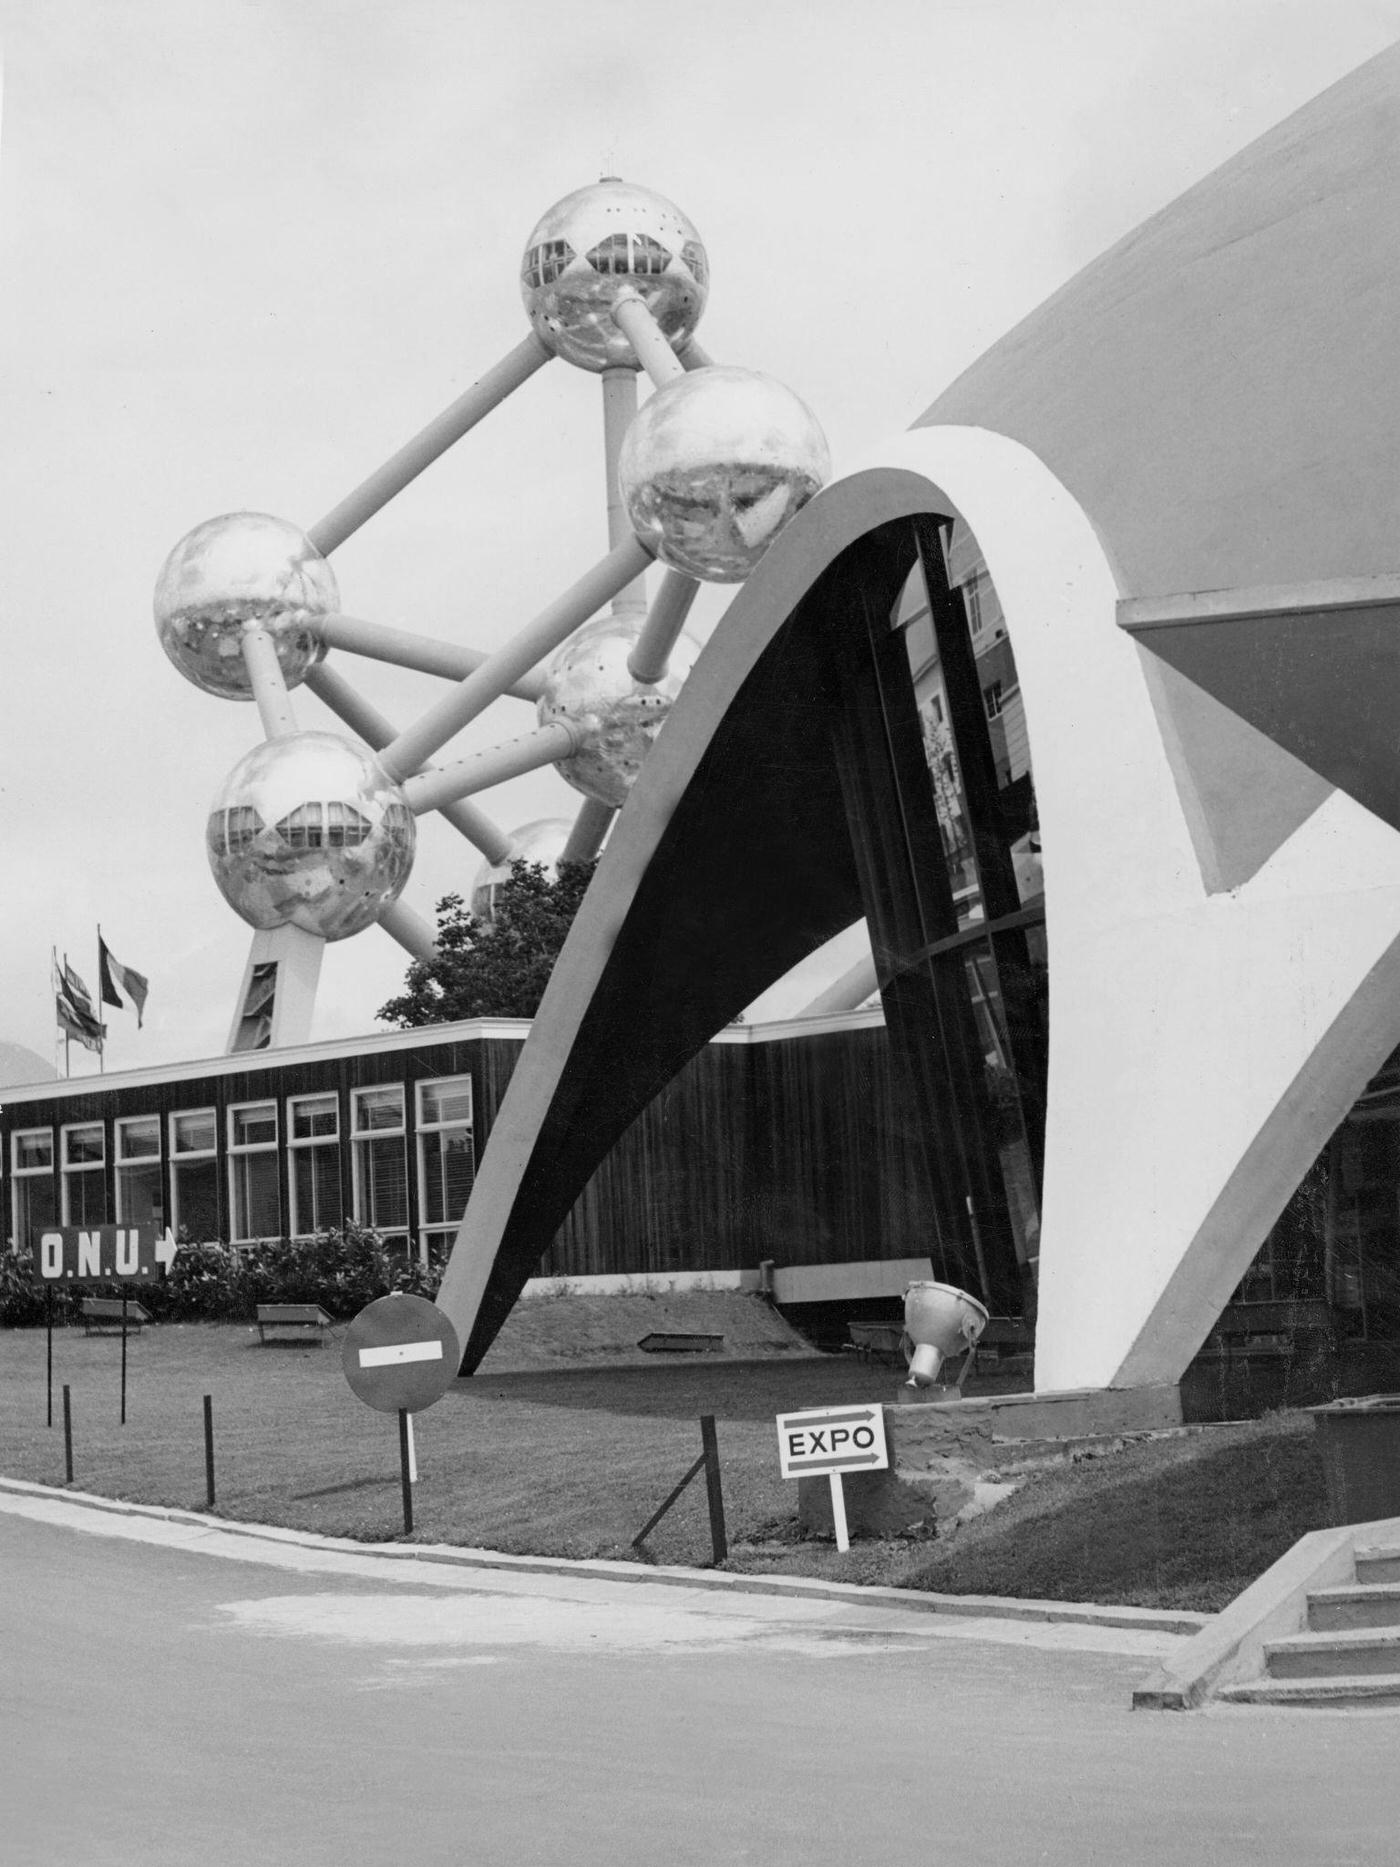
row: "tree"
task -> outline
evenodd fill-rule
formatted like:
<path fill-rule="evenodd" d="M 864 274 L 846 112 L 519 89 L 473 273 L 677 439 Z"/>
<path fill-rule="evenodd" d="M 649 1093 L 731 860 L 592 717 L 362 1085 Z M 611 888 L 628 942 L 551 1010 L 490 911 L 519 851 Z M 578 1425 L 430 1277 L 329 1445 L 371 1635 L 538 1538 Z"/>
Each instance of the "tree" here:
<path fill-rule="evenodd" d="M 513 862 L 510 876 L 497 887 L 492 921 L 473 916 L 460 895 L 448 895 L 437 903 L 437 953 L 430 963 L 414 961 L 407 971 L 404 992 L 381 1007 L 377 1017 L 402 1029 L 481 1017 L 533 1018 L 596 863 L 560 863 L 556 880 L 549 877 L 541 865 Z"/>

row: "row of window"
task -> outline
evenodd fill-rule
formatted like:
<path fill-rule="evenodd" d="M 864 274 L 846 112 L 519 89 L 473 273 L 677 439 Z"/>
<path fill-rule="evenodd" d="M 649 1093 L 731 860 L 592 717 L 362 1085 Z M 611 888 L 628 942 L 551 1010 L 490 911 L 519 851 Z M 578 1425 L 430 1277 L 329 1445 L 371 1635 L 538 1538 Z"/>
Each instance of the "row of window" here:
<path fill-rule="evenodd" d="M 217 1110 L 208 1108 L 173 1112 L 165 1118 L 170 1210 L 165 1212 L 161 1116 L 145 1114 L 113 1122 L 115 1212 L 107 1211 L 107 1126 L 102 1120 L 60 1127 L 57 1160 L 52 1127 L 17 1130 L 11 1136 L 11 1196 L 14 1246 L 26 1250 L 33 1229 L 52 1225 L 169 1224 L 196 1242 L 221 1238 Z M 242 1244 L 336 1227 L 343 1222 L 341 1104 L 334 1091 L 289 1097 L 284 1112 L 275 1099 L 235 1105 L 226 1110 L 225 1159 L 230 1242 Z M 473 1182 L 475 1161 L 471 1078 L 462 1076 L 416 1084 L 417 1243 L 422 1257 L 446 1246 L 457 1227 Z M 391 1084 L 349 1091 L 352 1218 L 405 1245 L 410 1221 L 405 1085 Z M 280 1162 L 284 1118 L 289 1210 L 283 1223 Z"/>

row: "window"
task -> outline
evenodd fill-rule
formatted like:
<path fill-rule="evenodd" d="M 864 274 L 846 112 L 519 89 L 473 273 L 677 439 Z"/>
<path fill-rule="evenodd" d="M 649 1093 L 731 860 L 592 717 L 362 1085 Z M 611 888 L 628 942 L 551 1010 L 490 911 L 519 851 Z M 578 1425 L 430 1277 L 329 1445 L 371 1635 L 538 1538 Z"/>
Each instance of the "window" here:
<path fill-rule="evenodd" d="M 474 1147 L 472 1087 L 470 1076 L 420 1083 L 417 1090 L 420 1252 L 424 1260 L 446 1248 L 458 1228 L 474 1179 L 475 1155 Z"/>
<path fill-rule="evenodd" d="M 407 1244 L 408 1200 L 404 1090 L 402 1085 L 388 1085 L 351 1091 L 354 1203 L 356 1220 L 387 1238 L 397 1233 L 397 1242 Z"/>
<path fill-rule="evenodd" d="M 343 1220 L 338 1096 L 332 1093 L 294 1098 L 288 1101 L 289 1171 L 291 1198 L 291 1231 L 297 1237 L 340 1226 Z"/>
<path fill-rule="evenodd" d="M 105 1172 L 105 1125 L 99 1122 L 62 1128 L 62 1195 L 63 1224 L 75 1226 L 104 1224 L 107 1219 Z"/>
<path fill-rule="evenodd" d="M 13 1238 L 15 1249 L 21 1253 L 29 1251 L 32 1233 L 54 1226 L 57 1215 L 52 1129 L 45 1128 L 14 1133 L 11 1137 Z"/>
<path fill-rule="evenodd" d="M 232 1240 L 241 1243 L 277 1238 L 281 1233 L 278 1145 L 278 1113 L 275 1101 L 231 1107 L 228 1112 L 228 1168 L 231 1198 Z"/>
<path fill-rule="evenodd" d="M 217 1242 L 220 1236 L 216 1114 L 212 1109 L 174 1113 L 170 1118 L 170 1141 L 172 1209 L 171 1222 L 176 1231 L 184 1230 L 190 1242 Z"/>
<path fill-rule="evenodd" d="M 115 1125 L 117 1219 L 131 1224 L 149 1224 L 161 1229 L 164 1222 L 164 1205 L 161 1178 L 161 1149 L 159 1116 L 149 1116 L 118 1120 Z"/>

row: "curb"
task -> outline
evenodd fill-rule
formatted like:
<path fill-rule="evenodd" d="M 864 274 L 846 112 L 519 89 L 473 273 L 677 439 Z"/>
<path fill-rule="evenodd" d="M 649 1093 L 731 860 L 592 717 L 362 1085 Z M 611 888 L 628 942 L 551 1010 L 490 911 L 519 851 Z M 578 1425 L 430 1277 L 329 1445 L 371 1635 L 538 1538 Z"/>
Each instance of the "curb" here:
<path fill-rule="evenodd" d="M 1088 1625 L 1193 1636 L 1214 1618 L 1204 1614 L 1117 1606 L 970 1595 L 958 1596 L 805 1577 L 751 1575 L 720 1570 L 593 1559 L 524 1556 L 452 1545 L 371 1543 L 234 1520 L 176 1508 L 141 1504 L 0 1476 L 0 1493 L 64 1501 L 90 1510 L 259 1540 L 395 1562 L 418 1561 L 465 1568 L 540 1575 L 585 1576 L 621 1582 L 784 1597 L 825 1599 L 950 1617 Z"/>

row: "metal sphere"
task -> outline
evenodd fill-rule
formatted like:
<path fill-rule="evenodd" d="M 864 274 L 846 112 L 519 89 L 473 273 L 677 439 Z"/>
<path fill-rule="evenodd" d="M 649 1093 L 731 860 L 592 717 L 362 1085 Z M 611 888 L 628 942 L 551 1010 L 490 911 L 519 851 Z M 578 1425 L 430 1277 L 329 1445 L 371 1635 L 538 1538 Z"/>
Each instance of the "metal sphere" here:
<path fill-rule="evenodd" d="M 781 529 L 824 484 L 831 469 L 826 439 L 813 413 L 797 395 L 770 377 L 738 368 L 714 367 L 694 371 L 665 385 L 647 400 L 626 433 L 619 461 L 620 487 L 630 522 L 640 538 L 667 564 L 698 579 L 724 583 L 744 580 Z"/>
<path fill-rule="evenodd" d="M 319 619 L 340 609 L 333 570 L 300 529 L 285 521 L 259 513 L 242 512 L 221 516 L 197 526 L 178 543 L 165 562 L 155 590 L 155 621 L 161 643 L 172 662 L 191 682 L 212 695 L 243 700 L 254 697 L 241 648 L 244 626 L 256 621 L 271 635 L 286 684 L 294 687 L 325 653 L 317 628 Z"/>
<path fill-rule="evenodd" d="M 572 823 L 566 819 L 542 819 L 525 824 L 510 834 L 510 852 L 498 863 L 484 862 L 473 880 L 470 897 L 470 910 L 473 915 L 486 922 L 493 920 L 496 895 L 501 884 L 510 878 L 513 864 L 520 861 L 542 867 L 552 881 L 557 875 L 558 863 L 572 831 Z"/>
<path fill-rule="evenodd" d="M 609 367 L 638 368 L 636 357 L 622 331 L 612 321 L 610 312 L 624 288 L 637 291 L 676 350 L 680 350 L 695 330 L 708 294 L 708 260 L 694 225 L 669 200 L 646 189 L 609 177 L 562 198 L 541 219 L 528 240 L 520 273 L 525 308 L 538 337 L 551 351 L 583 369 L 599 373 Z"/>
<path fill-rule="evenodd" d="M 267 931 L 289 923 L 333 942 L 370 927 L 383 907 L 399 897 L 413 863 L 417 826 L 401 789 L 387 777 L 371 752 L 333 733 L 305 732 L 260 743 L 235 766 L 213 802 L 207 825 L 207 851 L 216 882 L 229 905 L 255 929 Z"/>
<path fill-rule="evenodd" d="M 699 651 L 697 643 L 683 635 L 674 646 L 666 675 L 656 684 L 640 684 L 627 669 L 627 660 L 638 639 L 639 625 L 607 617 L 582 628 L 564 644 L 548 668 L 537 710 L 541 725 L 564 719 L 582 735 L 581 749 L 554 767 L 568 783 L 589 798 L 613 807 L 621 806 Z"/>

